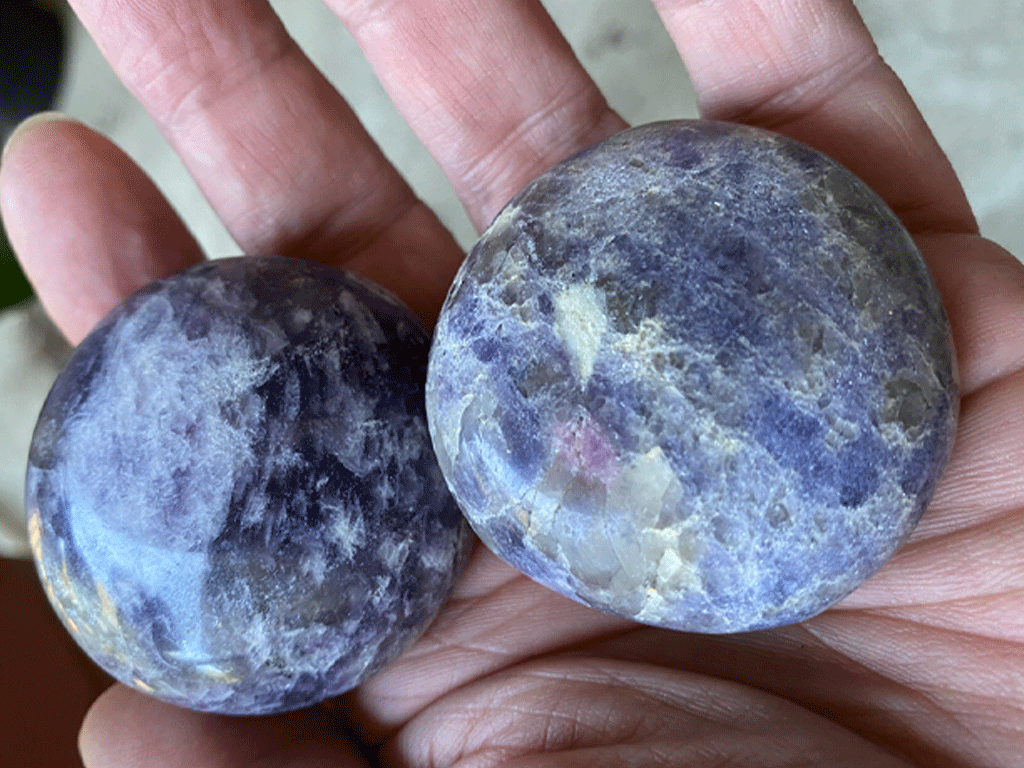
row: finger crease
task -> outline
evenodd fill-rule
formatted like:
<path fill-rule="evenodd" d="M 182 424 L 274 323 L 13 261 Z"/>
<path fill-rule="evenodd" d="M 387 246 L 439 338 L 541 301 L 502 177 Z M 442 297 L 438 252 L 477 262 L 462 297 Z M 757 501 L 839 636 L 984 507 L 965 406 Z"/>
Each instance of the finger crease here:
<path fill-rule="evenodd" d="M 425 205 L 410 191 L 400 199 L 389 198 L 388 217 L 372 225 L 357 226 L 353 224 L 346 226 L 346 221 L 356 220 L 365 222 L 372 219 L 353 211 L 346 216 L 343 212 L 329 211 L 316 224 L 306 223 L 299 237 L 279 244 L 278 250 L 289 255 L 335 260 L 342 264 L 349 262 L 370 251 L 412 214 L 417 207 Z M 381 212 L 380 206 L 374 212 Z"/>
<path fill-rule="evenodd" d="M 777 131 L 810 115 L 840 94 L 868 72 L 885 64 L 873 46 L 866 50 L 860 48 L 837 60 L 830 66 L 790 81 L 783 86 L 772 91 L 759 101 L 743 110 L 714 110 L 719 118 L 742 123 L 755 124 L 768 129 Z"/>
<path fill-rule="evenodd" d="M 265 79 L 270 72 L 286 65 L 299 50 L 295 43 L 289 39 L 287 44 L 278 43 L 270 47 L 266 55 L 255 56 L 242 62 L 235 62 L 221 68 L 212 69 L 207 73 L 198 77 L 192 87 L 172 101 L 162 121 L 168 128 L 178 132 L 182 126 L 201 114 L 216 111 L 217 106 L 228 102 L 254 83 Z M 176 79 L 182 77 L 172 61 L 165 77 Z"/>
<path fill-rule="evenodd" d="M 561 90 L 540 107 L 502 133 L 499 141 L 460 173 L 464 184 L 463 198 L 484 200 L 483 210 L 492 213 L 505 204 L 509 185 L 514 183 L 509 177 L 524 175 L 530 179 L 577 148 L 588 146 L 592 141 L 605 136 L 609 119 L 618 120 L 601 95 L 588 86 L 580 90 Z M 563 126 L 574 126 L 572 131 L 557 131 Z M 503 196 L 499 201 L 494 199 L 496 193 Z M 516 162 L 508 161 L 514 157 Z"/>

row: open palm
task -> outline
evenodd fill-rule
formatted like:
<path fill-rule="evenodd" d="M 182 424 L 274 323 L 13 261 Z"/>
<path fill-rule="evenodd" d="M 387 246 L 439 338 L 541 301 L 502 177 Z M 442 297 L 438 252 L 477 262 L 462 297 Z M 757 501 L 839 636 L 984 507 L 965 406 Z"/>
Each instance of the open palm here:
<path fill-rule="evenodd" d="M 955 175 L 899 81 L 882 62 L 850 1 L 840 0 L 656 0 L 656 4 L 688 67 L 706 116 L 765 126 L 812 144 L 852 168 L 884 197 L 914 233 L 939 285 L 954 327 L 963 387 L 962 419 L 952 462 L 929 510 L 910 542 L 883 570 L 834 609 L 800 625 L 744 635 L 698 636 L 640 627 L 584 608 L 537 586 L 479 548 L 454 596 L 427 634 L 391 667 L 341 700 L 293 715 L 254 720 L 187 713 L 117 686 L 98 700 L 85 724 L 81 744 L 87 765 L 293 766 L 612 766 L 649 765 L 1014 766 L 1024 751 L 1024 507 L 1024 267 L 980 235 Z M 246 253 L 276 253 L 341 263 L 386 285 L 431 322 L 462 256 L 456 243 L 383 157 L 340 97 L 299 51 L 264 0 L 72 0 L 72 5 L 126 83 L 148 109 Z M 536 0 L 327 0 L 355 36 L 398 108 L 446 172 L 474 222 L 481 228 L 523 184 L 565 156 L 623 128 Z M 0 200 L 12 241 L 46 307 L 70 339 L 79 341 L 111 306 L 150 279 L 201 259 L 200 249 L 152 183 L 111 143 L 75 122 L 40 122 L 12 143 L 0 176 Z"/>

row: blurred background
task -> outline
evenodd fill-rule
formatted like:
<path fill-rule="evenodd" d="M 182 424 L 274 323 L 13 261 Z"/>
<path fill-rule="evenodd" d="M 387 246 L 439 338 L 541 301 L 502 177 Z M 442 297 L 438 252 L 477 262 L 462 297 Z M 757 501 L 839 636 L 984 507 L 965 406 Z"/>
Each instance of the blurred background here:
<path fill-rule="evenodd" d="M 906 83 L 961 176 L 985 234 L 1020 256 L 1024 249 L 1024 0 L 857 0 L 885 58 Z M 5 136 L 22 117 L 47 107 L 65 111 L 113 138 L 152 175 L 212 256 L 230 255 L 239 252 L 157 130 L 113 74 L 87 35 L 59 0 L 1 0 L 0 11 L 0 126 Z M 614 106 L 631 123 L 696 115 L 695 98 L 684 69 L 648 0 L 544 0 L 547 7 Z M 4 242 L 0 243 L 0 553 L 25 554 L 21 487 L 31 429 L 50 382 L 65 361 L 68 350 L 39 309 Z M 299 43 L 346 96 L 387 153 L 466 246 L 474 240 L 474 232 L 438 168 L 396 114 L 350 37 L 329 11 L 315 0 L 279 0 L 272 2 Z"/>

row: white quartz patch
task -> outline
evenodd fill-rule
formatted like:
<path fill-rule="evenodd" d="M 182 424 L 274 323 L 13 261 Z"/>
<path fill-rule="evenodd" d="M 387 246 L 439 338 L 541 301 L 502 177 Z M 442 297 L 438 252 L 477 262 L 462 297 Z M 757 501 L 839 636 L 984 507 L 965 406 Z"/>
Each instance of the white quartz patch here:
<path fill-rule="evenodd" d="M 621 472 L 609 488 L 608 506 L 613 509 L 628 511 L 638 519 L 652 526 L 664 517 L 671 518 L 675 517 L 683 496 L 682 484 L 661 448 L 656 447 L 637 458 Z"/>
<path fill-rule="evenodd" d="M 565 344 L 570 354 L 575 373 L 581 382 L 586 382 L 592 375 L 601 340 L 608 326 L 608 321 L 603 299 L 599 291 L 591 285 L 578 284 L 569 287 L 554 296 L 556 331 L 558 335 Z"/>

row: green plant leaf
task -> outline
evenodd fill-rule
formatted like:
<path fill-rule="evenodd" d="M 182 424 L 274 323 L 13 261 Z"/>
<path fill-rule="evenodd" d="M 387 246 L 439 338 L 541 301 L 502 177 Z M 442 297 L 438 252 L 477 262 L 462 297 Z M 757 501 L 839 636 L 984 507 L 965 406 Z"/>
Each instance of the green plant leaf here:
<path fill-rule="evenodd" d="M 33 292 L 16 259 L 4 231 L 0 228 L 0 308 L 5 308 L 21 302 L 32 296 Z"/>

